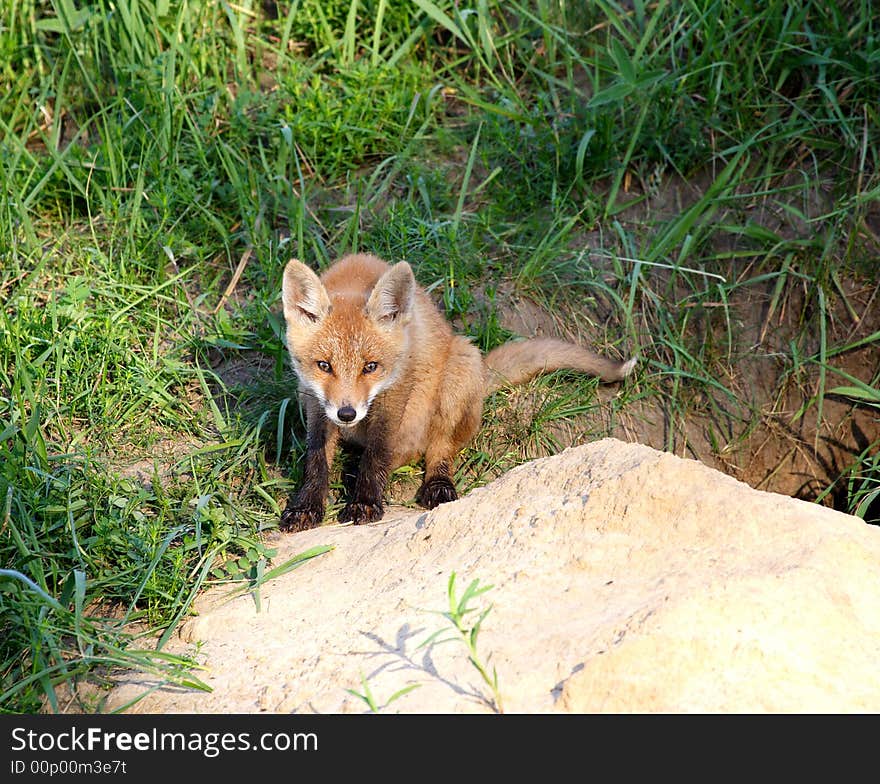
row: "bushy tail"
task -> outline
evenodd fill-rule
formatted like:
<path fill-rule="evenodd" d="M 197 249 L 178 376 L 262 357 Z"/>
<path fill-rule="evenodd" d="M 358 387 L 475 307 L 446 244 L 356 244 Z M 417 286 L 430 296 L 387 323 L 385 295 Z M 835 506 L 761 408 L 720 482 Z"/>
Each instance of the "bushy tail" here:
<path fill-rule="evenodd" d="M 487 395 L 505 386 L 523 383 L 538 375 L 564 369 L 587 373 L 608 381 L 621 380 L 631 372 L 636 363 L 636 358 L 621 362 L 604 357 L 578 345 L 560 340 L 539 338 L 507 343 L 490 351 L 485 358 L 487 370 Z"/>

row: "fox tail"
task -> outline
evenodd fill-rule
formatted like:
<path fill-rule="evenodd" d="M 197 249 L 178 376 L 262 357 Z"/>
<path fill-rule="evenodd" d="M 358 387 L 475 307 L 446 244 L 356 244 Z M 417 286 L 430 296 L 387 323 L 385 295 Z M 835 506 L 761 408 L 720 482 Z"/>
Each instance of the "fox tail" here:
<path fill-rule="evenodd" d="M 612 360 L 578 345 L 557 339 L 539 338 L 507 343 L 492 350 L 484 357 L 487 370 L 487 394 L 509 385 L 521 384 L 539 375 L 563 369 L 568 369 L 593 375 L 610 382 L 621 380 L 631 373 L 637 361 L 637 356 L 625 361 Z"/>

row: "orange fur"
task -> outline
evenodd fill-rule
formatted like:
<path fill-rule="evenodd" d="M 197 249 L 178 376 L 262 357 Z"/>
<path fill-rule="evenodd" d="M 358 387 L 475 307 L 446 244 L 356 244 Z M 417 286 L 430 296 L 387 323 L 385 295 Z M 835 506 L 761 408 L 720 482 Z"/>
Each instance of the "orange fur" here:
<path fill-rule="evenodd" d="M 321 523 L 328 486 L 327 470 L 339 438 L 363 450 L 357 475 L 353 477 L 352 498 L 340 514 L 340 521 L 369 522 L 383 515 L 382 495 L 389 471 L 424 456 L 425 478 L 416 500 L 430 508 L 457 497 L 451 478 L 453 461 L 480 426 L 484 396 L 506 383 L 520 383 L 540 373 L 565 368 L 591 373 L 615 381 L 630 373 L 635 360 L 620 364 L 565 341 L 540 339 L 509 343 L 490 352 L 485 359 L 467 339 L 454 333 L 425 291 L 416 284 L 410 266 L 403 261 L 392 266 L 369 254 L 352 254 L 337 261 L 319 277 L 301 262 L 292 259 L 284 271 L 283 294 L 288 346 L 307 420 L 307 445 L 304 484 L 282 515 L 282 529 L 301 530 Z"/>

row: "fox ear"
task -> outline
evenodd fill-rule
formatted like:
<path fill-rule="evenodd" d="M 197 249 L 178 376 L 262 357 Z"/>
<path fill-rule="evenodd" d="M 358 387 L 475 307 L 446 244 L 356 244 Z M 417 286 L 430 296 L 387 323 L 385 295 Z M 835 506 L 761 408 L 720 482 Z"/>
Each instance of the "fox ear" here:
<path fill-rule="evenodd" d="M 394 321 L 408 322 L 412 310 L 416 283 L 410 265 L 406 262 L 399 262 L 391 267 L 376 283 L 367 303 L 366 308 L 368 315 L 377 321 L 387 323 Z"/>
<path fill-rule="evenodd" d="M 291 259 L 286 266 L 283 277 L 282 296 L 284 316 L 288 324 L 296 324 L 307 326 L 321 321 L 329 312 L 330 302 L 324 286 L 316 274 L 303 263 L 295 259 Z"/>

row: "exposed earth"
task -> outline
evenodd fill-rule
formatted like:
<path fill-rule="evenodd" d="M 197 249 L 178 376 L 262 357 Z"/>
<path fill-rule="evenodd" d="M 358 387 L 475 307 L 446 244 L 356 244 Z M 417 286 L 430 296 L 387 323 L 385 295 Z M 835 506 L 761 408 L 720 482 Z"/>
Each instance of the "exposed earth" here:
<path fill-rule="evenodd" d="M 704 465 L 639 445 L 607 439 L 517 467 L 491 484 L 434 511 L 391 510 L 381 522 L 359 527 L 330 525 L 302 533 L 277 535 L 278 563 L 320 544 L 334 548 L 260 588 L 260 611 L 249 594 L 229 599 L 229 587 L 212 589 L 197 601 L 197 612 L 167 649 L 195 653 L 211 693 L 165 688 L 131 673 L 122 675 L 104 707 L 111 710 L 149 692 L 129 709 L 136 712 L 364 712 L 368 695 L 385 712 L 827 712 L 880 711 L 880 606 L 875 597 L 880 567 L 880 528 L 821 506 L 753 489 Z M 490 590 L 471 599 L 470 607 L 486 613 L 474 649 L 488 679 L 474 667 L 464 643 L 450 630 L 447 585 L 453 572 L 457 600 L 474 579 Z M 465 627 L 481 617 L 475 612 L 465 615 Z"/>

